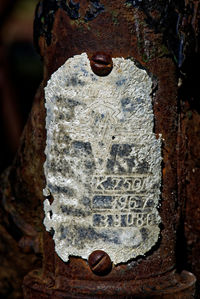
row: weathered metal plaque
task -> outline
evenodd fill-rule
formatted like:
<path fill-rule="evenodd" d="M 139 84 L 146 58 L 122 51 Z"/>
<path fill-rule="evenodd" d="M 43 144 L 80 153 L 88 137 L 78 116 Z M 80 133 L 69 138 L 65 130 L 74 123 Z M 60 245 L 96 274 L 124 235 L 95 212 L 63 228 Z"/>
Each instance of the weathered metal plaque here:
<path fill-rule="evenodd" d="M 157 208 L 159 202 L 161 181 L 161 138 L 157 139 L 153 131 L 154 121 L 151 98 L 152 82 L 150 77 L 145 70 L 138 68 L 130 59 L 117 58 L 113 59 L 113 70 L 107 77 L 98 77 L 92 72 L 88 56 L 84 53 L 69 59 L 52 75 L 45 90 L 46 104 L 46 121 L 47 139 L 45 152 L 46 158 L 44 169 L 46 180 L 45 197 L 52 195 L 54 200 L 51 205 L 47 197 L 44 203 L 45 216 L 44 223 L 48 231 L 54 231 L 55 250 L 64 261 L 68 261 L 69 256 L 80 256 L 86 259 L 93 250 L 103 250 L 107 252 L 115 264 L 127 261 L 140 255 L 144 255 L 158 241 L 160 219 Z"/>

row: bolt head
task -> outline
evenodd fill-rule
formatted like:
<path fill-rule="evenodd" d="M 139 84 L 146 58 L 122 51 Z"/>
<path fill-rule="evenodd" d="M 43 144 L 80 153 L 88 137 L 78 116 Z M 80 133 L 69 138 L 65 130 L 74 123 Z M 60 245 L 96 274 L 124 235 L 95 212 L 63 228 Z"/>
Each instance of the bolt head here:
<path fill-rule="evenodd" d="M 109 255 L 105 252 L 101 250 L 97 250 L 93 252 L 89 255 L 88 261 L 90 268 L 94 274 L 98 275 L 103 276 L 107 274 L 111 271 L 112 265 L 111 259 L 110 259 Z"/>
<path fill-rule="evenodd" d="M 91 57 L 90 62 L 90 63 L 92 70 L 96 75 L 101 76 L 106 76 L 112 71 L 113 65 L 112 59 L 110 55 L 106 53 L 102 52 L 97 52 Z"/>

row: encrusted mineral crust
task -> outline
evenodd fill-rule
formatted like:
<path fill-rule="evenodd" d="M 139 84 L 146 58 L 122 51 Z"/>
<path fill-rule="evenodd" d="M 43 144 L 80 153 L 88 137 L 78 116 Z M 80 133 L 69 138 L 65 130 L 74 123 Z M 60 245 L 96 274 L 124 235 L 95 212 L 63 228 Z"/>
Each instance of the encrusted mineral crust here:
<path fill-rule="evenodd" d="M 151 98 L 152 82 L 150 77 L 145 70 L 138 68 L 130 59 L 117 58 L 113 59 L 113 70 L 107 77 L 99 77 L 92 72 L 88 56 L 84 53 L 71 58 L 53 74 L 45 89 L 46 122 L 47 137 L 45 150 L 46 158 L 44 169 L 46 180 L 45 197 L 52 195 L 54 200 L 51 205 L 47 197 L 44 203 L 45 216 L 44 223 L 47 230 L 54 232 L 55 249 L 57 253 L 64 261 L 68 261 L 69 256 L 80 256 L 85 259 L 95 250 L 100 249 L 107 252 L 115 264 L 127 261 L 140 255 L 144 255 L 158 241 L 160 219 L 157 208 L 160 198 L 161 176 L 161 138 L 157 139 L 153 131 L 154 121 Z"/>

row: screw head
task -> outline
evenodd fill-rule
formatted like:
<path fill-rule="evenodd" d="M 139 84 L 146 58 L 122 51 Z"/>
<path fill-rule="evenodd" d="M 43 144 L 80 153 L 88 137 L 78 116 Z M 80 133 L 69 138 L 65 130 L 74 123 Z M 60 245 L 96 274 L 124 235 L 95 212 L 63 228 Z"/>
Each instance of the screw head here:
<path fill-rule="evenodd" d="M 103 276 L 109 273 L 112 267 L 112 263 L 110 258 L 108 254 L 105 252 L 101 250 L 95 250 L 95 251 L 91 253 L 88 259 L 88 261 L 90 268 L 94 274 L 98 275 Z"/>
<path fill-rule="evenodd" d="M 106 76 L 112 71 L 113 65 L 112 59 L 110 55 L 106 53 L 102 52 L 97 52 L 91 57 L 90 62 L 90 64 L 93 71 L 96 75 L 101 76 Z"/>

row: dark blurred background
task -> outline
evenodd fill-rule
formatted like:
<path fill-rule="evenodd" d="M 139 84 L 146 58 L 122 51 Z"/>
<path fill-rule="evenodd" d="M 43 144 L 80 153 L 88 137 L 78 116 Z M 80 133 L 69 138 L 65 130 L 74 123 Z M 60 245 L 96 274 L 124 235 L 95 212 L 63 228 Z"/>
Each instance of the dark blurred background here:
<path fill-rule="evenodd" d="M 33 44 L 33 24 L 35 8 L 38 0 L 0 0 L 0 138 L 1 142 L 0 151 L 0 172 L 10 165 L 17 150 L 21 134 L 31 109 L 33 99 L 37 89 L 42 79 L 42 63 L 39 55 L 37 54 Z"/>

